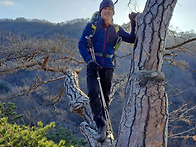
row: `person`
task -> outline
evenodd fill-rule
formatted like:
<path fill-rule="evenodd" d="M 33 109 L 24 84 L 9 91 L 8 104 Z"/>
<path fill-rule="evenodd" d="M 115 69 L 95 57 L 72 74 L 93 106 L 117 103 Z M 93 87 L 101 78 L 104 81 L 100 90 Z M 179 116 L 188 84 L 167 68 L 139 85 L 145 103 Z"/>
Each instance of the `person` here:
<path fill-rule="evenodd" d="M 86 37 L 87 36 L 91 35 L 92 31 L 92 22 L 89 22 L 84 29 L 78 44 L 79 51 L 84 60 L 87 64 L 87 83 L 88 95 L 90 99 L 90 104 L 93 114 L 93 118 L 96 123 L 100 137 L 96 141 L 102 142 L 106 139 L 106 128 L 107 128 L 105 120 L 104 111 L 101 100 L 100 92 L 100 88 L 98 84 L 97 77 L 97 72 L 99 72 L 101 84 L 103 92 L 107 107 L 109 106 L 109 96 L 111 87 L 111 83 L 113 76 L 114 68 L 113 59 L 114 51 L 114 47 L 116 43 L 117 38 L 117 34 L 115 29 L 115 25 L 113 24 L 114 6 L 113 2 L 110 0 L 103 0 L 100 4 L 99 9 L 100 17 L 96 25 L 96 29 L 92 38 L 93 46 L 95 54 L 96 60 L 97 61 L 93 61 L 91 55 L 88 50 L 88 45 Z M 131 33 L 127 33 L 123 28 L 119 26 L 119 36 L 122 37 L 122 40 L 129 43 L 134 43 L 135 39 L 135 19 L 136 13 L 132 12 L 129 16 L 131 23 Z"/>

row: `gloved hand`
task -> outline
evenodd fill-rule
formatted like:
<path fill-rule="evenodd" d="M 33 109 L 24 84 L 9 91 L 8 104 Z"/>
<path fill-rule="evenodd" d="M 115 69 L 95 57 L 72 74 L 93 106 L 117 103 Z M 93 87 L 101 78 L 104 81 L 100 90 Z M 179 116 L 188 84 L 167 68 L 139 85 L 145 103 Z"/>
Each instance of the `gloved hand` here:
<path fill-rule="evenodd" d="M 90 60 L 89 62 L 88 60 L 87 68 L 88 68 L 94 71 L 98 71 L 100 67 L 98 63 L 96 61 Z"/>
<path fill-rule="evenodd" d="M 136 17 L 138 13 L 132 12 L 133 13 L 129 14 L 129 17 L 130 21 L 135 21 L 135 17 Z"/>

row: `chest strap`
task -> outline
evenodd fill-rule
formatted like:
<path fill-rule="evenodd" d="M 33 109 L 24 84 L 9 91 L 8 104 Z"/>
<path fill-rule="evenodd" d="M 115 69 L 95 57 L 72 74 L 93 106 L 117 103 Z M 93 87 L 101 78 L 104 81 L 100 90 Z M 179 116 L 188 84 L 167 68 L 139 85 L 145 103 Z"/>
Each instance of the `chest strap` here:
<path fill-rule="evenodd" d="M 111 55 L 112 54 L 99 53 L 98 54 L 96 51 L 95 56 L 97 56 L 105 58 L 113 58 L 113 54 Z"/>

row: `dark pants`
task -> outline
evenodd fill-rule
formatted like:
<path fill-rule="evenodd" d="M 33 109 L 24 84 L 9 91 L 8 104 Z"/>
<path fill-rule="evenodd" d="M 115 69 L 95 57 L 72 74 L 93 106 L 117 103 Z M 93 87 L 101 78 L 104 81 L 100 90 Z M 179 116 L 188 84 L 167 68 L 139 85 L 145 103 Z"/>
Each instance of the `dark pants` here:
<path fill-rule="evenodd" d="M 94 117 L 93 117 L 95 122 L 96 122 L 97 127 L 103 127 L 105 124 L 105 120 L 104 122 L 105 117 L 104 112 L 104 107 L 103 109 L 100 93 L 100 88 L 97 79 L 97 72 L 92 70 L 88 68 L 87 69 L 87 81 L 88 95 L 90 99 L 90 104 Z M 109 106 L 109 96 L 111 87 L 111 83 L 113 76 L 114 69 L 110 68 L 104 68 L 99 70 L 100 79 L 103 92 L 107 107 Z"/>

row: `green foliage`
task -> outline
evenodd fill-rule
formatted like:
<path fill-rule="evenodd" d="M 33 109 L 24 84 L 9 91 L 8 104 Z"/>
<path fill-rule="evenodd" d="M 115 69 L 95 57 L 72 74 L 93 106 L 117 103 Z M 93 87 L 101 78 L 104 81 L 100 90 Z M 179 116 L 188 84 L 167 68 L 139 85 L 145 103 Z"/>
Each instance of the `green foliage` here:
<path fill-rule="evenodd" d="M 85 139 L 75 138 L 71 130 L 69 129 L 63 128 L 63 127 L 59 125 L 59 126 L 56 127 L 52 129 L 47 133 L 47 137 L 49 140 L 53 140 L 56 143 L 63 139 L 64 141 L 65 139 L 65 145 L 68 146 L 74 145 L 76 147 L 85 147 L 87 143 L 87 141 Z"/>
<path fill-rule="evenodd" d="M 7 103 L 7 106 L 4 102 L 3 104 L 0 100 L 0 113 L 1 111 L 0 116 L 0 118 L 8 117 L 8 120 L 6 120 L 10 123 L 14 123 L 16 120 L 21 118 L 22 117 L 24 116 L 22 114 L 18 115 L 17 115 L 15 110 L 16 108 L 15 104 L 10 102 Z"/>
<path fill-rule="evenodd" d="M 59 126 L 60 127 L 55 128 L 55 122 L 52 122 L 44 127 L 43 123 L 41 121 L 37 123 L 37 126 L 33 126 L 30 128 L 29 126 L 25 126 L 25 125 L 20 126 L 13 122 L 22 117 L 24 115 L 16 115 L 15 108 L 16 110 L 16 108 L 15 104 L 10 102 L 6 105 L 7 104 L 0 102 L 0 146 L 6 147 L 13 146 L 21 147 L 25 146 L 38 147 L 36 146 L 45 147 L 64 147 L 68 146 L 69 147 L 73 147 L 73 143 L 76 147 L 78 146 L 82 147 L 83 145 L 84 147 L 87 142 L 83 139 L 78 139 L 73 137 L 72 131 Z M 66 141 L 64 140 L 62 139 L 66 139 Z M 49 135 L 46 134 L 51 134 Z"/>
<path fill-rule="evenodd" d="M 0 118 L 0 146 L 5 147 L 9 147 L 13 146 L 18 147 L 22 147 L 26 146 L 35 147 L 39 146 L 40 147 L 65 147 L 65 142 L 64 140 L 60 140 L 59 144 L 54 143 L 53 141 L 47 140 L 46 135 L 47 133 L 50 129 L 55 127 L 55 123 L 53 122 L 52 122 L 44 127 L 42 122 L 38 122 L 38 127 L 34 126 L 31 128 L 27 126 L 19 126 L 15 124 L 10 124 L 7 122 L 8 118 Z"/>

